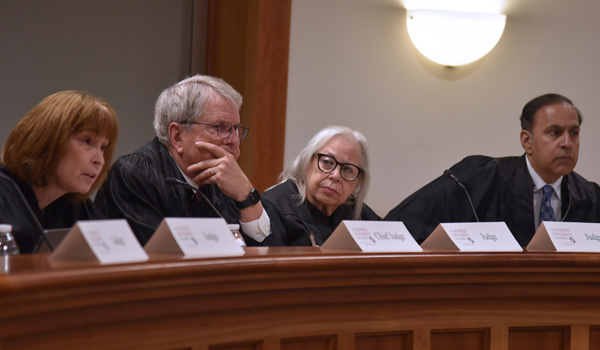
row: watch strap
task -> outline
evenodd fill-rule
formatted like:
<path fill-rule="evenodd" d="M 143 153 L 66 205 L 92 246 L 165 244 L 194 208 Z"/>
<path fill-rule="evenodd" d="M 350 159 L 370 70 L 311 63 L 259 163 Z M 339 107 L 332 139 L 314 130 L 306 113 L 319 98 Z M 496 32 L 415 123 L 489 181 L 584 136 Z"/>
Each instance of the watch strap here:
<path fill-rule="evenodd" d="M 261 198 L 260 194 L 257 189 L 254 189 L 249 193 L 248 198 L 243 201 L 240 202 L 236 201 L 235 202 L 236 207 L 240 210 L 256 204 L 259 202 Z"/>

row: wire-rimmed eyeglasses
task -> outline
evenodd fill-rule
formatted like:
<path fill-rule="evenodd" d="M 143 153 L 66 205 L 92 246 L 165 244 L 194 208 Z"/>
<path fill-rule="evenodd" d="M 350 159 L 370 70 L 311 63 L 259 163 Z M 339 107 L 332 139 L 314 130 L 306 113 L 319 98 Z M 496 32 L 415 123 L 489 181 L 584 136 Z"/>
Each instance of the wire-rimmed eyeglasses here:
<path fill-rule="evenodd" d="M 233 128 L 235 128 L 237 134 L 240 140 L 244 139 L 247 135 L 249 128 L 247 124 L 241 123 L 237 125 L 233 125 L 227 121 L 223 121 L 218 124 L 211 124 L 189 121 L 182 124 L 194 124 L 210 126 L 217 128 L 217 133 L 220 138 L 225 139 L 230 135 Z"/>
<path fill-rule="evenodd" d="M 347 163 L 341 163 L 337 161 L 334 157 L 325 154 L 317 153 L 318 159 L 318 167 L 322 172 L 326 173 L 330 173 L 334 171 L 338 165 L 341 167 L 340 174 L 342 178 L 348 181 L 355 181 L 363 170 L 359 167 L 353 164 Z"/>

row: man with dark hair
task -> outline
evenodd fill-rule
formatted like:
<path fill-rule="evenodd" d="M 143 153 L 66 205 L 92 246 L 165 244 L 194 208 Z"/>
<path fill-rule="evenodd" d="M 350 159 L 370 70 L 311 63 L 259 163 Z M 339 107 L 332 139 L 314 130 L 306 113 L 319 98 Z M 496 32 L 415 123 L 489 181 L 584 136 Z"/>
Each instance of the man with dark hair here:
<path fill-rule="evenodd" d="M 557 94 L 546 94 L 533 99 L 528 102 L 524 107 L 520 118 L 522 130 L 526 130 L 532 132 L 534 117 L 535 113 L 543 107 L 545 106 L 557 104 L 567 104 L 574 108 L 577 115 L 579 126 L 582 122 L 582 117 L 580 111 L 574 107 L 573 103 L 569 99 L 564 96 Z"/>
<path fill-rule="evenodd" d="M 504 221 L 519 243 L 524 247 L 528 244 L 542 221 L 598 222 L 600 218 L 600 186 L 588 181 L 573 171 L 578 159 L 579 147 L 579 134 L 582 116 L 569 99 L 557 94 L 546 94 L 533 99 L 525 105 L 520 119 L 522 128 L 520 138 L 525 154 L 520 157 L 493 158 L 484 156 L 469 156 L 450 169 L 470 194 L 475 211 L 481 222 Z M 385 220 L 402 221 L 418 242 L 424 241 L 440 222 L 470 222 L 476 220 L 463 189 L 451 179 L 445 176 L 441 176 L 403 201 L 386 216 Z"/>

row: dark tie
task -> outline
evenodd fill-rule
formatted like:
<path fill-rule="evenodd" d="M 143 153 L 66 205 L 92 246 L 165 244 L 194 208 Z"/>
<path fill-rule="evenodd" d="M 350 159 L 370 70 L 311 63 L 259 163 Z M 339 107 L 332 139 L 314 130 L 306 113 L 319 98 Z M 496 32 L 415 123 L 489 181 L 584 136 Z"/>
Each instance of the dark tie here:
<path fill-rule="evenodd" d="M 555 213 L 551 205 L 551 197 L 554 190 L 552 186 L 548 185 L 545 185 L 542 190 L 543 190 L 543 196 L 541 205 L 540 216 L 540 223 L 544 221 L 556 221 Z"/>

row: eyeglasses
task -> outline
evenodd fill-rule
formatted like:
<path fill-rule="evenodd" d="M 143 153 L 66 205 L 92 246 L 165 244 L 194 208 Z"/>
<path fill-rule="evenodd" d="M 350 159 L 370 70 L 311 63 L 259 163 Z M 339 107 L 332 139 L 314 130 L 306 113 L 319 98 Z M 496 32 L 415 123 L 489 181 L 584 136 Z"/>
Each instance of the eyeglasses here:
<path fill-rule="evenodd" d="M 225 139 L 230 135 L 233 128 L 235 128 L 237 134 L 240 140 L 244 139 L 247 135 L 249 128 L 247 124 L 241 123 L 237 125 L 233 125 L 227 121 L 223 121 L 216 125 L 196 122 L 188 121 L 182 124 L 194 124 L 210 126 L 217 128 L 217 133 L 220 138 Z"/>
<path fill-rule="evenodd" d="M 354 181 L 360 174 L 363 170 L 357 166 L 349 163 L 341 163 L 337 161 L 334 157 L 325 154 L 317 153 L 318 159 L 318 167 L 322 172 L 326 173 L 330 173 L 334 171 L 338 165 L 341 167 L 340 176 L 344 179 L 348 181 Z"/>

